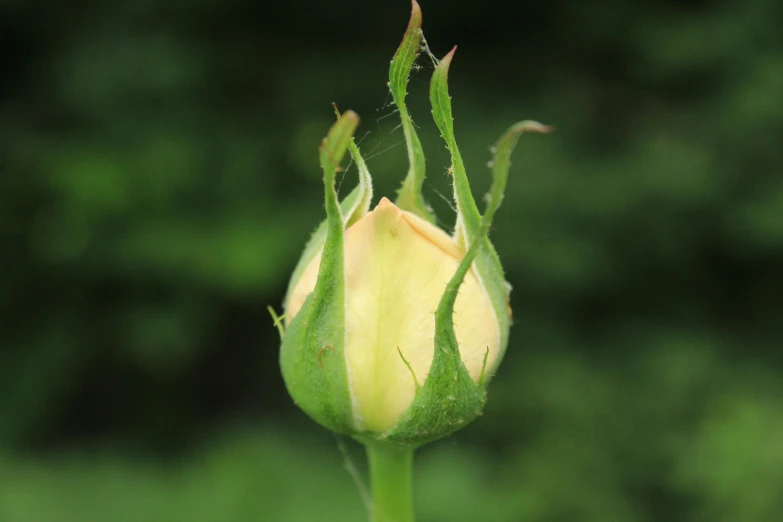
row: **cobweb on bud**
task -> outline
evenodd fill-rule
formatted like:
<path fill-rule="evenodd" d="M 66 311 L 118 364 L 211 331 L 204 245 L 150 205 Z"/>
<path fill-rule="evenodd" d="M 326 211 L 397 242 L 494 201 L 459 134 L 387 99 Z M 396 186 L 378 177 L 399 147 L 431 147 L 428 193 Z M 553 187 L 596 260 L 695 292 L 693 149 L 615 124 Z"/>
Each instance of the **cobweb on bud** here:
<path fill-rule="evenodd" d="M 427 54 L 430 59 L 432 63 L 433 70 L 439 64 L 439 60 L 431 51 L 427 41 L 422 31 L 421 36 L 421 41 L 420 48 Z"/>
<path fill-rule="evenodd" d="M 389 154 L 405 148 L 405 140 L 397 106 L 393 102 L 390 89 L 386 88 L 383 102 L 375 111 L 377 115 L 373 124 L 356 139 L 356 143 L 362 150 L 362 154 L 372 175 L 381 171 L 378 167 Z M 411 110 L 413 124 L 418 131 L 423 127 L 430 131 L 436 128 L 431 118 L 428 103 L 425 110 L 423 101 L 427 100 L 431 74 L 440 62 L 430 49 L 423 34 L 418 56 L 412 67 L 408 80 L 410 85 L 415 89 L 415 99 L 420 108 Z M 453 201 L 430 184 L 425 181 L 424 191 L 426 200 L 441 199 L 456 216 L 456 208 Z M 354 162 L 350 160 L 345 169 L 337 175 L 337 190 L 340 191 L 343 182 L 347 179 L 349 186 L 352 182 Z M 435 165 L 428 163 L 429 177 L 442 175 L 449 176 L 451 170 L 447 167 L 439 168 Z M 436 216 L 436 224 L 445 230 L 451 229 L 454 225 Z M 396 182 L 402 183 L 406 166 Z M 403 161 L 404 153 L 394 161 Z M 390 198 L 392 194 L 384 194 Z M 368 118 L 367 123 L 373 121 Z"/>

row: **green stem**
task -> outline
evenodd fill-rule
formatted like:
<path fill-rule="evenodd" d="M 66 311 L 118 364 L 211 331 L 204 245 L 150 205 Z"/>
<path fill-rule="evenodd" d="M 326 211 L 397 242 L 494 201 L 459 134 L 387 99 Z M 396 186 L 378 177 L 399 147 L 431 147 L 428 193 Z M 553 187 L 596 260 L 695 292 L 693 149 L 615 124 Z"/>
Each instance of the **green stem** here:
<path fill-rule="evenodd" d="M 412 479 L 413 449 L 404 448 L 382 443 L 371 443 L 366 446 L 369 463 L 372 500 L 372 511 L 371 518 L 372 522 L 414 522 L 414 517 L 412 490 Z"/>

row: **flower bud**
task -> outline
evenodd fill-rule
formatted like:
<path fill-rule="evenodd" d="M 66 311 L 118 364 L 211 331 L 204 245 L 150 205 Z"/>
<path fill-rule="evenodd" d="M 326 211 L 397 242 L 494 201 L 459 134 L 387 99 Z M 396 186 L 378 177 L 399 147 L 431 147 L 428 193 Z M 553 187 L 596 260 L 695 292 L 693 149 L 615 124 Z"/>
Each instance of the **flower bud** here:
<path fill-rule="evenodd" d="M 411 167 L 394 204 L 384 197 L 371 212 L 372 187 L 370 174 L 352 137 L 359 119 L 352 111 L 339 115 L 320 148 L 327 219 L 317 228 L 292 276 L 284 304 L 285 327 L 282 331 L 281 368 L 286 385 L 295 402 L 312 418 L 329 429 L 364 440 L 375 439 L 416 446 L 452 433 L 479 415 L 485 401 L 486 386 L 505 352 L 510 324 L 509 291 L 498 256 L 487 237 L 494 214 L 501 203 L 510 166 L 509 157 L 522 131 L 546 132 L 550 129 L 535 122 L 519 122 L 510 128 L 493 148 L 492 183 L 483 217 L 477 209 L 454 136 L 447 76 L 454 49 L 438 63 L 429 89 L 434 118 L 450 152 L 457 220 L 453 238 L 433 224 L 434 218 L 420 192 L 424 178 L 424 156 L 405 104 L 405 86 L 421 41 L 421 14 L 415 1 L 409 28 L 390 68 L 390 90 L 401 117 Z M 359 174 L 359 185 L 340 203 L 335 190 L 335 174 L 345 153 L 350 152 Z"/>

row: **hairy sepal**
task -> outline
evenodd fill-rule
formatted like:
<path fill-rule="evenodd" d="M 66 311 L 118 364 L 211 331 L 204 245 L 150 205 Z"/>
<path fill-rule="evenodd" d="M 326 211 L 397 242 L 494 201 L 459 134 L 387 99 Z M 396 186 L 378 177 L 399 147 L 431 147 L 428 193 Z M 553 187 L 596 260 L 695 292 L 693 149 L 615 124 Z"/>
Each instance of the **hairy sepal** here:
<path fill-rule="evenodd" d="M 447 83 L 448 70 L 454 49 L 439 63 L 431 84 L 431 101 L 435 120 L 451 154 L 455 196 L 458 207 L 458 224 L 469 248 L 446 289 L 436 312 L 433 362 L 424 385 L 419 389 L 412 404 L 395 428 L 385 435 L 386 440 L 400 444 L 417 446 L 443 437 L 459 429 L 480 415 L 486 399 L 486 388 L 495 368 L 484 368 L 478 383 L 473 382 L 462 360 L 453 324 L 454 307 L 460 286 L 471 267 L 476 271 L 489 296 L 498 319 L 501 336 L 501 351 L 494 366 L 499 362 L 507 344 L 510 315 L 508 308 L 508 289 L 498 257 L 487 236 L 495 214 L 503 199 L 511 164 L 510 157 L 522 132 L 550 132 L 552 128 L 533 121 L 522 121 L 510 126 L 493 147 L 492 174 L 492 185 L 486 197 L 487 205 L 482 217 L 471 192 L 461 157 L 454 137 L 452 112 Z"/>
<path fill-rule="evenodd" d="M 283 338 L 280 357 L 281 369 L 288 391 L 298 406 L 317 422 L 333 431 L 349 434 L 354 432 L 352 403 L 344 354 L 345 336 L 345 297 L 344 238 L 345 222 L 335 189 L 335 177 L 342 159 L 352 143 L 352 138 L 359 121 L 355 113 L 348 111 L 342 115 L 332 127 L 320 146 L 320 160 L 324 174 L 326 218 L 322 260 L 315 287 L 287 328 Z"/>
<path fill-rule="evenodd" d="M 434 224 L 435 219 L 431 209 L 424 199 L 422 193 L 422 188 L 425 177 L 425 158 L 422 146 L 411 117 L 408 111 L 405 101 L 409 79 L 412 69 L 419 52 L 422 39 L 421 25 L 422 21 L 422 15 L 420 7 L 416 0 L 412 0 L 412 10 L 410 20 L 402 41 L 391 62 L 389 73 L 389 86 L 393 102 L 398 110 L 405 139 L 409 165 L 409 170 L 398 193 L 396 204 L 399 208 L 411 212 Z"/>
<path fill-rule="evenodd" d="M 487 236 L 478 233 L 481 226 L 481 216 L 471 191 L 464 164 L 454 135 L 451 99 L 448 89 L 448 73 L 456 47 L 439 62 L 433 75 L 430 86 L 430 99 L 433 111 L 433 117 L 451 155 L 454 194 L 457 210 L 457 218 L 455 230 L 455 239 L 466 248 L 472 248 L 471 241 L 477 240 L 481 242 L 475 261 L 475 271 L 491 302 L 498 321 L 500 336 L 500 351 L 493 368 L 487 368 L 487 382 L 491 377 L 502 359 L 508 344 L 508 336 L 512 318 L 509 303 L 510 285 L 506 282 L 503 269 L 497 252 Z M 549 132 L 551 128 L 532 121 L 524 121 L 513 125 L 507 130 L 493 148 L 492 172 L 494 179 L 506 179 L 510 166 L 510 156 L 521 132 Z"/>
<path fill-rule="evenodd" d="M 348 228 L 368 213 L 373 195 L 372 178 L 358 147 L 352 137 L 349 143 L 348 148 L 353 161 L 357 168 L 359 177 L 359 184 L 344 199 L 340 204 L 341 213 L 344 218 L 344 228 Z M 317 228 L 306 245 L 302 255 L 299 260 L 290 279 L 283 305 L 285 310 L 288 306 L 289 300 L 293 291 L 305 270 L 310 263 L 323 249 L 327 234 L 327 220 L 324 220 Z"/>
<path fill-rule="evenodd" d="M 486 392 L 485 368 L 479 383 L 474 382 L 462 360 L 453 322 L 454 308 L 458 293 L 466 275 L 481 252 L 495 213 L 502 201 L 508 175 L 508 169 L 495 169 L 484 217 L 479 216 L 479 222 L 471 246 L 447 285 L 436 312 L 433 361 L 426 382 L 417 392 L 415 399 L 398 424 L 386 437 L 393 442 L 418 445 L 443 437 L 459 429 L 476 418 L 480 414 L 485 402 Z"/>

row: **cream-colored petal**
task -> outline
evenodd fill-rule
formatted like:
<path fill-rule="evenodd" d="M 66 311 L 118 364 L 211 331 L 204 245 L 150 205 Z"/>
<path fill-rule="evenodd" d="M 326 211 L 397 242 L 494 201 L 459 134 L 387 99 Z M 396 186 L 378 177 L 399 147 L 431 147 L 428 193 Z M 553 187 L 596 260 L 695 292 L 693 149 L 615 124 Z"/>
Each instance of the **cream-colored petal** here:
<path fill-rule="evenodd" d="M 398 347 L 413 369 L 419 384 L 424 384 L 432 361 L 435 319 L 434 314 L 446 285 L 453 275 L 464 252 L 445 232 L 412 214 L 401 210 L 384 197 L 375 209 L 346 231 L 346 358 L 357 423 L 369 431 L 384 432 L 392 428 L 411 403 L 415 394 L 415 382 L 397 351 Z M 489 348 L 488 367 L 493 367 L 498 351 L 499 331 L 491 304 L 472 270 L 466 276 L 455 305 L 454 324 L 462 358 L 475 382 L 480 377 L 485 353 Z M 294 316 L 314 287 L 320 262 L 320 254 L 306 269 L 292 295 L 287 312 L 288 319 Z"/>

